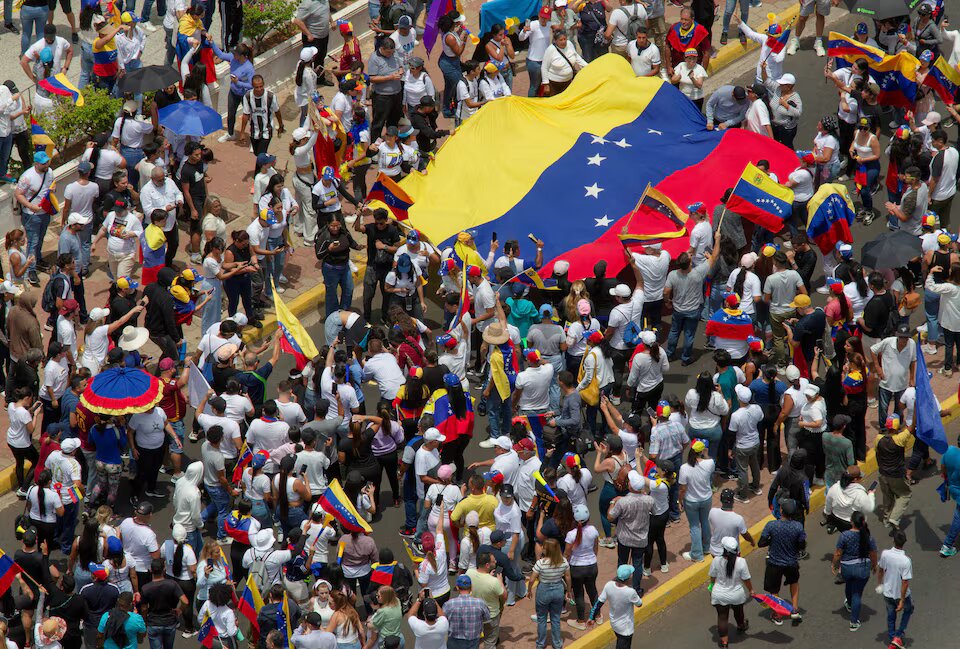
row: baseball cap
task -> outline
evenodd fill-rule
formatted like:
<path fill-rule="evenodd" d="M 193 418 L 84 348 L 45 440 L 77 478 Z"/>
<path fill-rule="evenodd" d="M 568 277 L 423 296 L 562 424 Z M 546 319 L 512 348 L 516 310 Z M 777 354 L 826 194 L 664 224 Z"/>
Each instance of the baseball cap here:
<path fill-rule="evenodd" d="M 908 338 L 912 337 L 910 328 L 908 324 L 900 324 L 896 330 L 896 337 L 903 337 Z"/>
<path fill-rule="evenodd" d="M 797 294 L 794 299 L 788 306 L 795 309 L 798 308 L 805 308 L 811 306 L 811 301 L 809 296 L 804 294 Z"/>
<path fill-rule="evenodd" d="M 467 265 L 467 273 L 468 277 L 482 277 L 482 271 L 479 266 L 471 265 Z"/>
<path fill-rule="evenodd" d="M 127 276 L 123 276 L 117 279 L 116 284 L 118 289 L 135 289 L 139 288 L 139 283 L 131 277 Z"/>
<path fill-rule="evenodd" d="M 502 473 L 497 470 L 486 472 L 482 476 L 485 481 L 489 481 L 498 484 L 502 484 L 504 479 Z"/>
<path fill-rule="evenodd" d="M 238 345 L 230 343 L 222 345 L 220 348 L 218 348 L 215 355 L 218 361 L 225 362 L 231 358 L 235 354 L 239 351 Z"/>
<path fill-rule="evenodd" d="M 81 443 L 78 438 L 72 437 L 74 438 L 67 438 L 61 442 L 61 451 L 65 453 L 71 453 L 78 449 Z"/>
<path fill-rule="evenodd" d="M 539 12 L 539 16 L 543 18 L 548 19 L 551 17 L 551 11 L 549 7 L 542 7 Z"/>
<path fill-rule="evenodd" d="M 523 438 L 513 445 L 513 449 L 517 451 L 534 451 L 536 447 L 532 439 L 527 438 Z"/>
<path fill-rule="evenodd" d="M 262 468 L 265 464 L 269 457 L 269 453 L 265 450 L 261 450 L 254 454 L 251 460 L 251 466 L 254 468 Z"/>
<path fill-rule="evenodd" d="M 83 174 L 90 173 L 93 169 L 92 164 L 88 161 L 84 160 L 79 163 L 77 168 L 78 172 Z"/>
<path fill-rule="evenodd" d="M 43 151 L 39 151 L 34 154 L 34 162 L 40 164 L 46 164 L 50 162 L 50 157 L 47 153 Z"/>
<path fill-rule="evenodd" d="M 746 93 L 745 89 L 741 86 L 735 86 L 732 93 L 734 98 L 738 100 L 742 100 L 746 97 Z"/>
<path fill-rule="evenodd" d="M 613 288 L 609 290 L 609 295 L 622 298 L 629 298 L 631 294 L 630 288 L 625 284 L 618 284 Z"/>
<path fill-rule="evenodd" d="M 457 576 L 456 583 L 456 587 L 459 589 L 468 589 L 472 588 L 472 581 L 470 577 L 465 574 Z"/>
<path fill-rule="evenodd" d="M 165 357 L 159 361 L 158 366 L 160 371 L 166 371 L 175 368 L 175 362 L 170 357 Z"/>
<path fill-rule="evenodd" d="M 549 316 L 552 316 L 553 312 L 553 307 L 549 304 L 544 304 L 540 306 L 539 311 L 541 318 Z"/>
<path fill-rule="evenodd" d="M 23 288 L 14 284 L 8 280 L 4 280 L 0 285 L 0 293 L 13 295 L 18 296 L 23 292 Z"/>
<path fill-rule="evenodd" d="M 869 33 L 867 24 L 865 22 L 861 22 L 856 25 L 855 33 L 859 35 L 866 35 Z"/>
<path fill-rule="evenodd" d="M 500 490 L 500 494 L 502 498 L 514 498 L 514 487 L 510 484 L 503 484 Z"/>
<path fill-rule="evenodd" d="M 777 81 L 778 85 L 796 85 L 796 77 L 790 73 L 786 73 L 781 76 Z"/>
<path fill-rule="evenodd" d="M 752 392 L 749 387 L 742 384 L 737 384 L 735 387 L 735 393 L 737 397 L 741 404 L 745 403 L 749 403 L 752 397 Z"/>
<path fill-rule="evenodd" d="M 631 579 L 635 571 L 634 565 L 625 564 L 621 565 L 617 568 L 616 576 L 617 580 L 623 582 L 627 581 Z"/>
<path fill-rule="evenodd" d="M 425 441 L 434 441 L 443 442 L 446 438 L 438 429 L 434 428 L 430 428 L 425 432 L 423 437 Z"/>
<path fill-rule="evenodd" d="M 541 359 L 541 355 L 538 349 L 529 349 L 525 354 L 526 360 L 530 363 L 538 363 Z"/>
<path fill-rule="evenodd" d="M 399 19 L 397 23 L 398 28 L 407 28 L 412 26 L 412 20 L 410 16 L 406 15 L 402 15 Z"/>
<path fill-rule="evenodd" d="M 721 492 L 720 496 L 720 500 L 721 504 L 732 504 L 734 500 L 735 493 L 732 489 L 728 488 L 724 488 Z"/>
<path fill-rule="evenodd" d="M 737 552 L 739 548 L 738 540 L 730 536 L 726 536 L 721 539 L 721 545 L 724 550 L 731 553 Z"/>
<path fill-rule="evenodd" d="M 490 540 L 491 544 L 495 544 L 499 543 L 504 542 L 506 538 L 506 534 L 501 530 L 494 530 L 490 535 Z"/>
<path fill-rule="evenodd" d="M 504 435 L 493 439 L 493 443 L 495 446 L 504 450 L 511 450 L 513 446 L 512 442 L 509 437 Z"/>
<path fill-rule="evenodd" d="M 628 475 L 629 488 L 634 491 L 642 491 L 645 484 L 645 480 L 641 474 L 634 470 L 631 470 Z"/>
<path fill-rule="evenodd" d="M 292 138 L 295 142 L 309 137 L 309 130 L 303 127 L 299 127 L 294 129 L 292 133 Z"/>
<path fill-rule="evenodd" d="M 268 153 L 263 152 L 257 155 L 256 160 L 256 165 L 258 168 L 276 161 L 276 157 Z"/>
<path fill-rule="evenodd" d="M 789 365 L 786 370 L 785 374 L 788 381 L 795 381 L 801 378 L 801 374 L 798 368 L 793 365 Z"/>
<path fill-rule="evenodd" d="M 588 507 L 583 504 L 579 504 L 573 507 L 573 514 L 575 521 L 582 523 L 588 521 L 590 517 L 590 513 Z"/>

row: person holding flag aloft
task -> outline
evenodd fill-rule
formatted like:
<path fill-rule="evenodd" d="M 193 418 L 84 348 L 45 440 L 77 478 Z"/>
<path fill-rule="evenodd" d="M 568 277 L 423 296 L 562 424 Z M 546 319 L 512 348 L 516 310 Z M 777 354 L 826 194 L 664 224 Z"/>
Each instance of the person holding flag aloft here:
<path fill-rule="evenodd" d="M 755 78 L 758 83 L 763 83 L 763 67 L 771 79 L 779 79 L 783 73 L 783 64 L 786 54 L 785 49 L 784 26 L 776 22 L 776 15 L 770 12 L 767 16 L 769 24 L 764 34 L 753 30 L 745 19 L 740 21 L 739 26 L 741 44 L 745 43 L 745 39 L 750 39 L 760 45 L 760 53 Z M 724 40 L 725 33 L 720 39 Z M 786 31 L 789 33 L 789 27 Z"/>
<path fill-rule="evenodd" d="M 728 294 L 724 300 L 724 306 L 715 312 L 707 322 L 706 331 L 706 336 L 714 336 L 716 349 L 721 349 L 728 352 L 735 365 L 739 365 L 748 354 L 747 338 L 753 335 L 753 324 L 750 316 L 744 313 L 740 307 L 741 300 L 737 294 Z"/>

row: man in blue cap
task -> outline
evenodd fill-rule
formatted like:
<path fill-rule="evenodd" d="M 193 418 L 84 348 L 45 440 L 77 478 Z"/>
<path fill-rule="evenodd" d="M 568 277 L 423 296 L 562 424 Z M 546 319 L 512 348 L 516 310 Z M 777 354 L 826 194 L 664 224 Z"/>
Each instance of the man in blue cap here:
<path fill-rule="evenodd" d="M 449 600 L 445 605 L 444 612 L 448 619 L 450 627 L 447 642 L 447 649 L 478 649 L 484 624 L 488 622 L 491 618 L 490 610 L 484 601 L 472 595 L 472 580 L 470 576 L 463 574 L 456 578 L 457 597 Z"/>
<path fill-rule="evenodd" d="M 54 175 L 50 170 L 50 158 L 44 150 L 34 154 L 33 165 L 24 171 L 17 183 L 15 191 L 15 199 L 20 206 L 21 222 L 27 237 L 28 273 L 28 280 L 35 286 L 40 286 L 36 268 L 37 260 L 42 258 L 42 246 L 51 217 L 40 204 L 46 197 L 54 180 Z"/>
<path fill-rule="evenodd" d="M 629 649 L 632 645 L 632 639 L 634 631 L 634 608 L 642 605 L 641 595 L 630 585 L 635 570 L 634 566 L 626 564 L 618 566 L 615 581 L 608 581 L 599 595 L 591 613 L 588 623 L 591 627 L 597 621 L 600 609 L 605 602 L 610 602 L 610 623 L 616 637 L 616 649 Z"/>

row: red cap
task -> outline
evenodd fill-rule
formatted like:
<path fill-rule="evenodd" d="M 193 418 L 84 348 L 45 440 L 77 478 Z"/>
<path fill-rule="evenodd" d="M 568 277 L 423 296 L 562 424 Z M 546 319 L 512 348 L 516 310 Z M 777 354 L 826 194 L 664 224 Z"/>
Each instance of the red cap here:
<path fill-rule="evenodd" d="M 540 17 L 548 19 L 551 17 L 551 11 L 549 7 L 544 7 L 540 9 L 539 15 Z"/>
<path fill-rule="evenodd" d="M 541 359 L 540 352 L 536 349 L 531 349 L 526 352 L 525 357 L 528 362 L 533 363 L 539 362 Z"/>
<path fill-rule="evenodd" d="M 535 444 L 530 438 L 524 438 L 514 444 L 513 449 L 517 451 L 535 451 Z"/>
<path fill-rule="evenodd" d="M 735 294 L 729 294 L 725 299 L 725 303 L 728 307 L 732 308 L 736 308 L 740 303 L 740 298 Z"/>
<path fill-rule="evenodd" d="M 477 266 L 473 265 L 467 266 L 467 273 L 468 277 L 481 277 L 482 273 L 481 269 Z"/>
<path fill-rule="evenodd" d="M 598 344 L 602 341 L 604 337 L 602 333 L 598 331 L 595 331 L 589 335 L 587 339 L 591 344 Z"/>

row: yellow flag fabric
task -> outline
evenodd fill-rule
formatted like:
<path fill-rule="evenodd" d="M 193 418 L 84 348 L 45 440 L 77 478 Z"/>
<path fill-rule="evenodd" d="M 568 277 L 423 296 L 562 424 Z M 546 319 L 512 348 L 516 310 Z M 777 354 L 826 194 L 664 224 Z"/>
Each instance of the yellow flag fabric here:
<path fill-rule="evenodd" d="M 503 354 L 498 346 L 493 346 L 491 349 L 490 359 L 491 375 L 495 386 L 502 400 L 507 400 L 510 396 L 510 389 L 509 380 L 506 374 Z"/>

